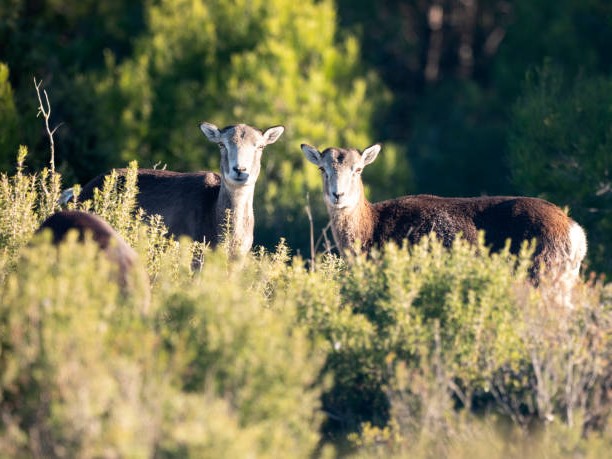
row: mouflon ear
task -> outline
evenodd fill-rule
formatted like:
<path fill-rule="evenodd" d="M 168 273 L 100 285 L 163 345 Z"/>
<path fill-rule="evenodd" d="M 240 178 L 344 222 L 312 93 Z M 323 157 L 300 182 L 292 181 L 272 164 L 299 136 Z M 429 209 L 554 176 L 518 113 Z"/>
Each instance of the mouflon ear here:
<path fill-rule="evenodd" d="M 364 162 L 364 166 L 371 164 L 377 157 L 381 149 L 381 145 L 380 144 L 376 144 L 364 149 L 364 150 L 361 156 Z"/>
<path fill-rule="evenodd" d="M 310 145 L 306 144 L 302 144 L 301 147 L 302 150 L 307 159 L 312 163 L 318 166 L 320 165 L 321 155 L 321 153 L 314 147 Z"/>
<path fill-rule="evenodd" d="M 221 135 L 219 129 L 214 124 L 203 122 L 199 125 L 201 130 L 208 139 L 210 141 L 214 143 L 219 143 L 221 139 Z"/>
<path fill-rule="evenodd" d="M 283 134 L 284 130 L 284 126 L 273 126 L 275 127 L 271 127 L 264 132 L 263 136 L 266 141 L 267 145 L 271 144 L 277 141 L 279 137 Z"/>

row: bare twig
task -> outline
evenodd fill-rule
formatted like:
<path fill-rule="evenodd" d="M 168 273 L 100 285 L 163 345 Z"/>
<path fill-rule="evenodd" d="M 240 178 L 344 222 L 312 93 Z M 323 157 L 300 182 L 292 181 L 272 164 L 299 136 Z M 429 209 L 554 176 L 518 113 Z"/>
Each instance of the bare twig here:
<path fill-rule="evenodd" d="M 52 129 L 50 125 L 51 110 L 51 106 L 48 95 L 46 90 L 42 89 L 42 80 L 38 81 L 34 77 L 34 83 L 39 103 L 37 116 L 42 115 L 50 144 L 50 165 L 49 170 L 43 170 L 40 179 L 40 186 L 45 198 L 44 203 L 41 207 L 41 216 L 44 217 L 48 216 L 60 207 L 61 189 L 61 176 L 55 171 L 55 154 L 54 135 L 61 124 Z"/>
<path fill-rule="evenodd" d="M 162 163 L 160 160 L 153 165 L 153 169 L 156 170 L 158 170 L 158 167 L 162 165 Z M 166 170 L 167 166 L 167 163 L 163 163 L 163 165 L 160 170 Z"/>
<path fill-rule="evenodd" d="M 46 89 L 42 89 L 42 93 L 44 94 L 44 99 L 45 103 L 43 103 L 43 99 L 41 93 L 42 80 L 38 82 L 34 76 L 34 83 L 39 103 L 37 116 L 42 115 L 44 119 L 46 129 L 50 144 L 50 169 L 52 174 L 55 174 L 55 157 L 54 140 L 53 136 L 57 130 L 61 125 L 61 123 L 52 130 L 50 126 L 51 106 Z"/>
<path fill-rule="evenodd" d="M 331 253 L 335 245 L 331 243 L 330 239 L 327 234 L 331 227 L 331 219 L 323 229 L 315 245 L 315 250 L 317 250 L 320 244 L 324 241 L 324 253 Z"/>

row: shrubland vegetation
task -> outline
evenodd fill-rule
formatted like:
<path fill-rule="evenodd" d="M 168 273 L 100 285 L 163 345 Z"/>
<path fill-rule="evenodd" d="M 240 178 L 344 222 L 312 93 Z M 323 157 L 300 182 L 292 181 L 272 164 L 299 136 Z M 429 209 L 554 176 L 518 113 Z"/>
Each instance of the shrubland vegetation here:
<path fill-rule="evenodd" d="M 351 454 L 360 457 L 605 457 L 612 444 L 610 426 L 612 285 L 600 273 L 610 273 L 610 178 L 610 7 L 604 0 L 443 2 L 249 1 L 10 1 L 0 4 L 0 170 L 0 279 L 0 457 L 323 457 Z M 518 256 L 457 242 L 449 252 L 431 238 L 412 248 L 389 245 L 385 251 L 344 260 L 327 251 L 307 261 L 308 222 L 304 207 L 309 192 L 316 232 L 326 223 L 316 168 L 303 165 L 299 143 L 364 147 L 378 140 L 385 143 L 381 160 L 365 173 L 369 196 L 378 199 L 415 191 L 450 195 L 513 193 L 543 196 L 564 207 L 586 228 L 590 246 L 584 279 L 572 292 L 572 309 L 561 305 L 552 279 L 536 290 L 526 281 L 530 246 Z M 113 284 L 114 268 L 93 246 L 71 240 L 57 250 L 34 231 L 57 208 L 60 190 L 114 166 L 168 164 L 171 170 L 217 169 L 218 151 L 201 137 L 196 124 L 203 119 L 220 125 L 243 121 L 261 128 L 284 123 L 285 135 L 263 157 L 264 172 L 257 186 L 255 250 L 242 261 L 231 260 L 222 246 L 214 252 L 197 242 L 168 238 L 162 221 L 136 209 L 135 166 L 120 186 L 113 175 L 91 202 L 67 205 L 101 214 L 136 249 L 151 280 L 151 292 L 137 284 L 128 295 Z M 31 76 L 43 77 L 52 94 L 55 160 L 48 169 L 48 134 L 36 116 Z"/>
<path fill-rule="evenodd" d="M 103 214 L 138 251 L 152 280 L 151 304 L 142 284 L 126 295 L 112 282 L 113 268 L 91 243 L 78 244 L 72 239 L 56 250 L 43 235 L 31 237 L 36 227 L 55 208 L 46 192 L 60 177 L 49 172 L 25 174 L 21 165 L 15 175 L 0 178 L 1 249 L 0 364 L 0 452 L 13 456 L 241 457 L 316 456 L 353 453 L 360 456 L 461 457 L 477 454 L 518 457 L 526 451 L 540 451 L 560 456 L 600 457 L 609 447 L 610 328 L 612 289 L 599 280 L 579 284 L 572 293 L 573 309 L 559 303 L 552 284 L 536 290 L 526 281 L 530 250 L 527 243 L 518 258 L 506 251 L 489 255 L 486 248 L 457 241 L 450 252 L 433 238 L 411 248 L 389 245 L 384 252 L 343 260 L 331 254 L 319 255 L 314 272 L 281 241 L 272 253 L 260 248 L 242 260 L 230 260 L 222 247 L 215 252 L 190 241 L 164 238 L 163 222 L 146 218 L 134 208 L 135 172 L 121 186 L 111 177 L 93 201 L 77 205 Z"/>

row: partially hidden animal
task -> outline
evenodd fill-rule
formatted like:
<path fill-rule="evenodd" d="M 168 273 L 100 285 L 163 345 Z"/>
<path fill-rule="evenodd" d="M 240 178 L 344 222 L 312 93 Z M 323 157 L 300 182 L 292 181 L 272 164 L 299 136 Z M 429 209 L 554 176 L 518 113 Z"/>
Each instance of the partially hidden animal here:
<path fill-rule="evenodd" d="M 353 148 L 328 148 L 321 152 L 313 146 L 302 144 L 301 148 L 306 158 L 321 170 L 323 181 L 324 200 L 331 220 L 331 228 L 336 245 L 342 253 L 353 250 L 358 240 L 362 250 L 368 251 L 373 247 L 380 247 L 387 241 L 415 243 L 424 236 L 433 232 L 447 248 L 458 235 L 472 243 L 477 242 L 479 231 L 485 231 L 485 244 L 495 251 L 501 250 L 510 238 L 510 251 L 517 254 L 523 241 L 536 239 L 532 273 L 533 280 L 537 283 L 541 271 L 555 271 L 565 283 L 571 284 L 578 278 L 581 263 L 587 252 L 587 242 L 584 230 L 558 207 L 547 201 L 537 198 L 504 196 L 457 198 L 440 197 L 431 195 L 410 195 L 371 204 L 366 198 L 361 175 L 364 168 L 376 159 L 381 149 L 379 143 L 360 151 Z"/>
<path fill-rule="evenodd" d="M 226 230 L 228 238 L 231 254 L 240 255 L 250 251 L 253 243 L 254 217 L 253 204 L 255 185 L 261 170 L 261 157 L 265 147 L 277 141 L 284 131 L 284 126 L 275 126 L 263 131 L 245 124 L 233 125 L 220 129 L 212 123 L 202 122 L 199 127 L 207 139 L 219 146 L 221 156 L 219 173 L 204 171 L 185 173 L 154 169 L 139 169 L 137 175 L 137 204 L 149 215 L 160 214 L 170 233 L 176 236 L 187 235 L 193 240 L 207 242 L 214 248 L 221 240 Z M 94 188 L 101 188 L 106 174 L 101 174 L 85 185 L 79 197 L 81 201 L 93 198 Z M 125 175 L 127 169 L 116 169 L 119 175 Z"/>
<path fill-rule="evenodd" d="M 60 211 L 53 214 L 44 221 L 37 230 L 37 235 L 46 231 L 51 231 L 51 242 L 55 245 L 59 245 L 66 240 L 67 236 L 71 231 L 77 233 L 78 241 L 83 242 L 89 238 L 97 244 L 100 249 L 117 268 L 118 283 L 124 293 L 130 291 L 136 282 L 143 288 L 145 308 L 149 302 L 149 280 L 137 254 L 112 227 L 108 222 L 96 215 L 81 211 Z"/>

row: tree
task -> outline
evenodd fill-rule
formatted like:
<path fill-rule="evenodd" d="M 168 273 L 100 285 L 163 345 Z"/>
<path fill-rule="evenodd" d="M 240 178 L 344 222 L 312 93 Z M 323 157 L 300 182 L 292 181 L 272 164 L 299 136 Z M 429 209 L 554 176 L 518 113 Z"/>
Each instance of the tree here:
<path fill-rule="evenodd" d="M 242 121 L 260 128 L 283 123 L 286 128 L 283 138 L 267 152 L 263 160 L 265 170 L 258 185 L 256 241 L 274 243 L 282 236 L 287 237 L 291 246 L 306 247 L 307 223 L 303 208 L 308 190 L 320 197 L 320 178 L 317 169 L 306 165 L 298 146 L 302 141 L 331 147 L 336 145 L 364 148 L 374 142 L 370 126 L 375 110 L 387 102 L 389 96 L 374 75 L 363 70 L 359 54 L 359 44 L 352 35 L 339 36 L 333 0 L 296 2 L 288 0 L 224 1 L 163 1 L 146 3 L 146 29 L 137 42 L 134 55 L 119 64 L 108 54 L 106 77 L 98 85 L 98 93 L 107 113 L 117 113 L 120 124 L 113 132 L 121 139 L 120 151 L 124 160 L 138 158 L 143 167 L 163 161 L 173 170 L 216 169 L 218 165 L 217 147 L 204 141 L 197 127 L 198 121 L 205 120 L 222 126 Z M 389 145 L 387 157 L 375 173 L 379 183 L 397 183 L 389 178 L 407 176 L 407 170 L 397 158 L 394 148 Z M 319 224 L 324 220 L 322 200 L 312 198 Z M 116 119 L 110 118 L 103 129 L 112 130 Z"/>
<path fill-rule="evenodd" d="M 523 94 L 512 109 L 513 125 L 510 141 L 509 156 L 515 184 L 524 193 L 542 196 L 560 205 L 569 206 L 570 214 L 586 229 L 589 242 L 589 257 L 591 269 L 612 273 L 612 262 L 607 254 L 612 248 L 612 132 L 612 77 L 605 76 L 566 78 L 560 69 L 548 64 L 530 74 Z"/>
<path fill-rule="evenodd" d="M 510 108 L 519 94 L 526 72 L 549 57 L 562 64 L 570 76 L 579 73 L 609 73 L 612 68 L 612 54 L 608 51 L 612 38 L 612 3 L 607 0 L 471 0 L 461 1 L 439 0 L 388 0 L 381 2 L 362 0 L 338 0 L 341 27 L 353 29 L 362 43 L 364 61 L 376 70 L 393 95 L 392 103 L 376 117 L 375 132 L 404 146 L 407 158 L 414 171 L 416 191 L 449 195 L 498 194 L 515 193 L 507 160 L 507 138 Z"/>
<path fill-rule="evenodd" d="M 9 79 L 9 67 L 0 61 L 0 170 L 8 170 L 13 163 L 17 152 L 17 147 L 18 141 L 17 137 L 18 117 L 14 101 L 12 88 Z"/>
<path fill-rule="evenodd" d="M 45 133 L 36 117 L 37 102 L 32 81 L 33 76 L 43 80 L 49 90 L 55 123 L 62 125 L 55 135 L 58 156 L 57 163 L 65 178 L 75 181 L 87 179 L 118 161 L 118 150 L 112 131 L 100 129 L 105 118 L 116 118 L 114 113 L 102 113 L 100 100 L 94 90 L 100 73 L 105 71 L 105 49 L 119 61 L 131 53 L 133 37 L 142 29 L 142 2 L 135 1 L 111 0 L 100 2 L 93 0 L 7 0 L 0 3 L 0 60 L 7 62 L 11 70 L 10 80 L 14 96 L 15 106 L 21 120 L 19 127 L 19 143 L 29 146 L 28 164 L 35 169 L 42 167 L 48 162 L 48 145 Z M 1 153 L 14 157 L 15 150 Z"/>

